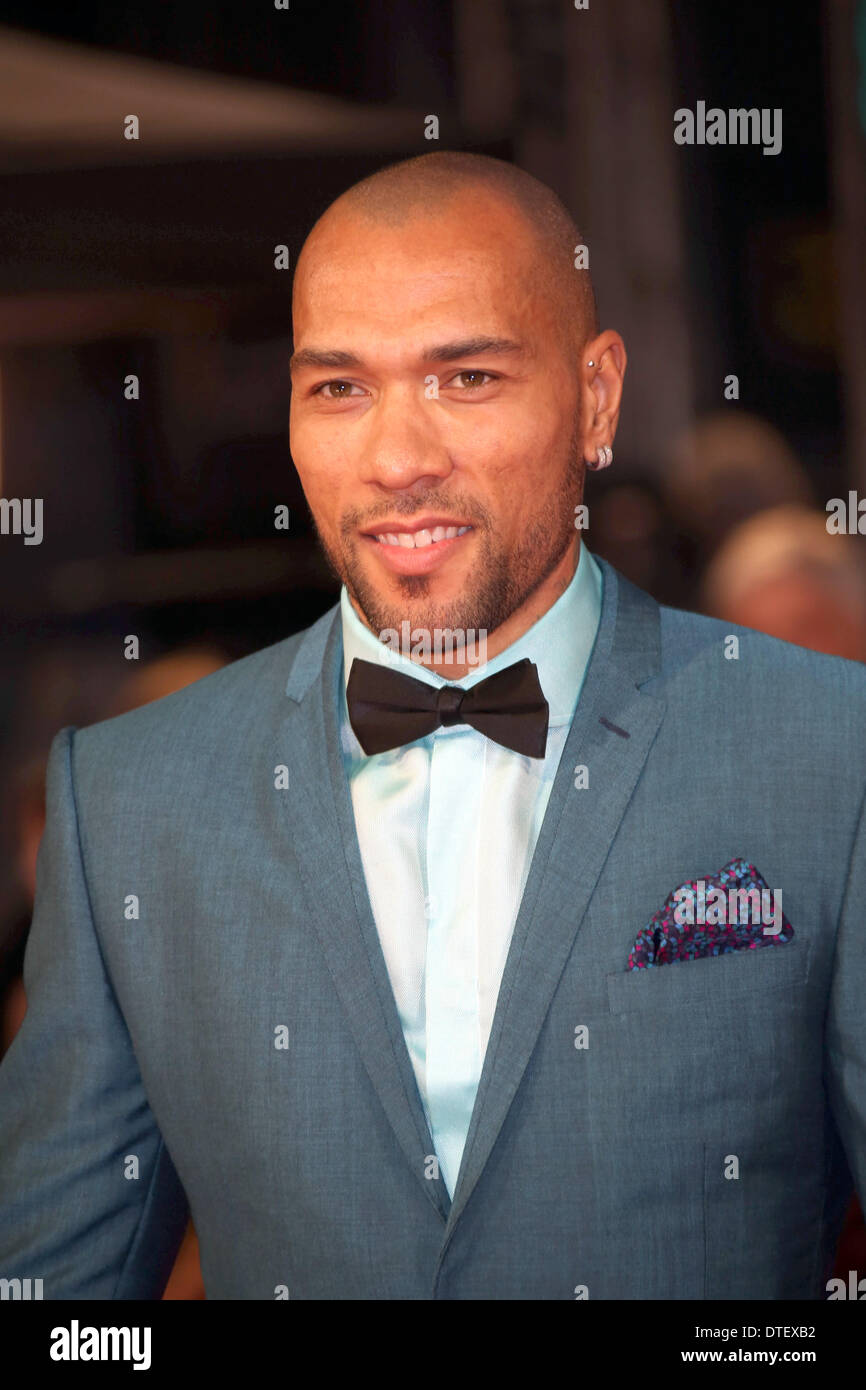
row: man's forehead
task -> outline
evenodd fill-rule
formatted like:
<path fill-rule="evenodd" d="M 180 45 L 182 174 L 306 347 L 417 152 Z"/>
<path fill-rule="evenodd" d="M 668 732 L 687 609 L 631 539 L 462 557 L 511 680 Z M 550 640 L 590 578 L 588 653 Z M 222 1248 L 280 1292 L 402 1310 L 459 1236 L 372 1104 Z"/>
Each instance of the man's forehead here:
<path fill-rule="evenodd" d="M 338 246 L 321 245 L 297 277 L 293 302 L 296 333 L 319 335 L 320 325 L 351 332 L 374 329 L 385 336 L 405 334 L 410 314 L 415 328 L 428 339 L 466 336 L 467 327 L 496 336 L 524 336 L 526 319 L 548 318 L 538 277 L 531 274 L 524 255 L 494 238 L 439 241 L 428 233 L 415 241 L 395 237 L 365 241 L 362 233 Z"/>
<path fill-rule="evenodd" d="M 374 300 L 388 294 L 420 303 L 441 301 L 467 294 L 479 299 L 493 295 L 501 296 L 517 278 L 517 272 L 527 273 L 524 262 L 500 242 L 474 243 L 468 238 L 445 242 L 427 238 L 395 240 L 390 245 L 380 239 L 362 237 L 325 250 L 300 268 L 295 287 L 296 297 L 313 303 L 327 299 L 361 301 L 366 298 Z"/>

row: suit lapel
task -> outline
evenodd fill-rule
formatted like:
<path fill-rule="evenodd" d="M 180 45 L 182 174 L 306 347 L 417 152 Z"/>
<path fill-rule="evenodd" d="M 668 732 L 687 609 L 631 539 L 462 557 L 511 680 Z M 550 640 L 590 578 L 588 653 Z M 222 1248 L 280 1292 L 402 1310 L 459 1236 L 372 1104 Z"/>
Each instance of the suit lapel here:
<path fill-rule="evenodd" d="M 328 612 L 304 634 L 286 686 L 290 706 L 278 738 L 276 762 L 289 768 L 289 790 L 279 796 L 287 817 L 290 841 L 325 958 L 364 1064 L 407 1161 L 444 1222 L 451 1202 L 443 1180 L 425 1178 L 425 1157 L 435 1152 L 405 1041 L 367 891 L 348 784 L 343 767 L 337 710 L 342 651 L 339 605 Z"/>
<path fill-rule="evenodd" d="M 605 587 L 599 627 L 581 695 L 550 796 L 513 933 L 442 1251 L 443 1257 L 454 1228 L 482 1172 L 522 1078 L 606 858 L 642 770 L 665 709 L 663 701 L 638 689 L 660 668 L 659 605 L 601 559 Z M 588 768 L 589 787 L 574 789 L 574 768 L 581 763 Z"/>

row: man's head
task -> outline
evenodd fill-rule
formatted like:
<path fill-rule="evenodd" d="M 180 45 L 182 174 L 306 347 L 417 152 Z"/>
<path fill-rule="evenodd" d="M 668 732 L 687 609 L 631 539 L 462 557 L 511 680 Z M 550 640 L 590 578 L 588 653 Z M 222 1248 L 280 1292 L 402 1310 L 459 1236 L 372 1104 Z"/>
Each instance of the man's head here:
<path fill-rule="evenodd" d="M 442 152 L 395 164 L 352 187 L 325 211 L 306 240 L 294 272 L 291 448 L 325 553 L 363 620 L 376 634 L 409 620 L 413 627 L 487 630 L 489 657 L 510 643 L 549 607 L 571 579 L 578 554 L 573 512 L 582 495 L 584 464 L 614 438 L 626 355 L 617 333 L 599 331 L 589 271 L 575 267 L 575 249 L 584 239 L 553 192 L 516 167 L 483 156 Z M 375 538 L 381 532 L 428 541 L 430 546 L 392 546 Z M 439 539 L 438 526 L 472 528 L 455 538 Z"/>

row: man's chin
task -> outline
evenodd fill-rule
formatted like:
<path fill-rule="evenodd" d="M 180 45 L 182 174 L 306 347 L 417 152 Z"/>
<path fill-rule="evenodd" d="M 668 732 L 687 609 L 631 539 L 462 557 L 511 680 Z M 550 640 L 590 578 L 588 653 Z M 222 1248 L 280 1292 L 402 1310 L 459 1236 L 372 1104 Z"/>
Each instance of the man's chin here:
<path fill-rule="evenodd" d="M 349 592 L 364 612 L 368 622 L 385 615 L 395 618 L 398 624 L 407 620 L 414 624 L 424 624 L 432 613 L 445 615 L 465 607 L 467 587 L 464 576 L 462 581 L 452 575 L 372 575 L 366 572 L 353 584 L 346 583 Z M 394 622 L 379 625 L 395 626 Z"/>
<path fill-rule="evenodd" d="M 365 624 L 380 637 L 383 632 L 414 633 L 431 633 L 461 625 L 465 610 L 458 613 L 456 607 L 425 602 L 401 602 L 392 596 L 381 596 L 377 602 L 369 603 L 364 607 L 355 602 L 356 612 L 360 606 Z"/>

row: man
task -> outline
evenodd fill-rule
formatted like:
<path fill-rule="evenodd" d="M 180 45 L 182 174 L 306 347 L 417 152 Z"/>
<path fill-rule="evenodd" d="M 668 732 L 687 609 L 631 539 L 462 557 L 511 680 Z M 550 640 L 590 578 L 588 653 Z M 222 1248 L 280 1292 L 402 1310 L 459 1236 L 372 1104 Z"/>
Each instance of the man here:
<path fill-rule="evenodd" d="M 158 1298 L 191 1210 L 208 1297 L 362 1299 L 821 1298 L 853 1176 L 866 1192 L 865 673 L 860 666 L 660 606 L 579 543 L 584 466 L 610 462 L 626 359 L 619 335 L 598 330 L 588 273 L 573 266 L 580 234 L 549 190 L 507 165 L 475 156 L 436 153 L 383 171 L 338 198 L 311 232 L 295 270 L 292 450 L 325 552 L 343 584 L 340 603 L 309 629 L 153 705 L 54 740 L 35 920 L 25 968 L 30 1012 L 0 1072 L 2 1219 L 0 1273 L 44 1280 L 44 1297 Z"/>

